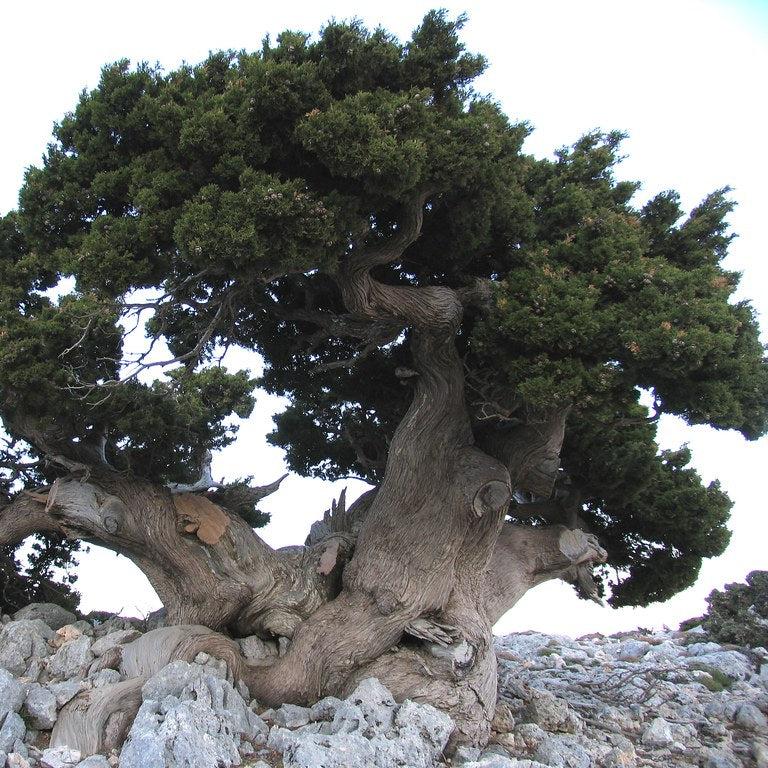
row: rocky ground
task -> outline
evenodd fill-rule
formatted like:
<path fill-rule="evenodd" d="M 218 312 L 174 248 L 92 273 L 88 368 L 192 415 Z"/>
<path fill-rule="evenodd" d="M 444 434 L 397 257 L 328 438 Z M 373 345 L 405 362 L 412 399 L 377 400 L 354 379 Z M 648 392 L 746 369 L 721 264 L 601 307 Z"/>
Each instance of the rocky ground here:
<path fill-rule="evenodd" d="M 237 766 L 303 768 L 381 768 L 462 765 L 466 768 L 617 768 L 621 766 L 703 766 L 707 768 L 768 767 L 768 651 L 710 643 L 704 631 L 650 633 L 640 631 L 611 637 L 593 636 L 578 640 L 529 632 L 497 639 L 500 695 L 491 743 L 484 751 L 462 748 L 449 760 L 444 753 L 453 725 L 449 717 L 430 706 L 406 701 L 398 705 L 378 680 L 365 680 L 348 699 L 326 698 L 310 708 L 288 705 L 265 712 L 242 685 L 233 686 L 225 663 L 200 652 L 190 663 L 175 660 L 150 676 L 138 677 L 114 651 L 137 640 L 149 628 L 140 622 L 115 617 L 87 622 L 51 605 L 32 605 L 3 621 L 0 637 L 0 766 L 53 768 L 144 768 Z M 103 720 L 104 732 L 118 732 L 139 707 L 122 748 L 88 756 L 76 748 L 82 733 L 97 726 L 93 706 L 83 720 L 83 703 L 103 695 L 124 702 L 124 711 Z M 244 653 L 256 660 L 278 651 L 256 637 L 240 641 Z"/>

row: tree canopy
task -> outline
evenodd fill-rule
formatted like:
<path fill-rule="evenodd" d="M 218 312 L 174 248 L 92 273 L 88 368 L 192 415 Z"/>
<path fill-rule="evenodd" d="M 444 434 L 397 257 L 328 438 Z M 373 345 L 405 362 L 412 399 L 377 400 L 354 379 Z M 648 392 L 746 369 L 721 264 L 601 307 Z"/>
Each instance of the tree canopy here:
<path fill-rule="evenodd" d="M 459 41 L 463 21 L 433 10 L 407 43 L 356 22 L 331 22 L 315 37 L 287 30 L 256 52 L 220 52 L 172 72 L 123 60 L 104 67 L 99 85 L 58 122 L 41 167 L 28 169 L 18 208 L 0 221 L 0 414 L 11 441 L 2 456 L 8 479 L 31 487 L 57 473 L 50 457 L 100 453 L 112 467 L 163 483 L 194 482 L 206 453 L 234 440 L 230 415 L 248 416 L 256 385 L 289 398 L 268 440 L 284 449 L 290 470 L 329 479 L 355 475 L 376 484 L 382 480 L 392 437 L 412 398 L 411 328 L 403 317 L 368 323 L 347 309 L 334 278 L 360 242 L 386 249 L 404 234 L 408 207 L 423 200 L 421 234 L 397 260 L 372 267 L 377 280 L 388 286 L 449 287 L 467 299 L 455 341 L 465 369 L 465 398 L 478 445 L 490 445 L 518 426 L 543 424 L 556 412 L 568 414 L 553 498 L 568 506 L 607 549 L 615 606 L 665 599 L 694 581 L 703 557 L 716 556 L 727 546 L 729 501 L 716 482 L 704 487 L 685 450 L 659 452 L 655 422 L 662 413 L 756 438 L 768 428 L 768 367 L 750 304 L 732 300 L 740 276 L 722 266 L 729 244 L 730 190 L 715 190 L 687 215 L 673 190 L 639 202 L 638 184 L 617 179 L 622 133 L 589 133 L 544 160 L 525 153 L 528 124 L 511 122 L 496 102 L 471 87 L 487 63 Z M 221 354 L 231 345 L 257 351 L 265 360 L 261 379 L 221 367 Z M 519 486 L 509 516 L 535 524 L 549 520 L 536 506 L 550 489 Z M 167 345 L 168 357 L 131 353 L 124 340 L 134 323 L 145 329 L 149 344 Z M 154 368 L 164 374 L 151 383 L 144 374 Z"/>

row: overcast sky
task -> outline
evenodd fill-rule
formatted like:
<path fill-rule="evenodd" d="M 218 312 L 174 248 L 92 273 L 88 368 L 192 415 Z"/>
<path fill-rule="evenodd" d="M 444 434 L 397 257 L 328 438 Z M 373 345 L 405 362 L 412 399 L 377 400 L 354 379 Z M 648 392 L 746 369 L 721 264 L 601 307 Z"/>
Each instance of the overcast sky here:
<path fill-rule="evenodd" d="M 768 171 L 765 148 L 768 124 L 764 94 L 768 60 L 768 3 L 756 0 L 509 0 L 504 4 L 486 2 L 438 3 L 455 15 L 466 10 L 470 18 L 463 35 L 469 50 L 485 53 L 491 65 L 477 87 L 494 95 L 513 119 L 526 119 L 536 129 L 525 148 L 541 157 L 594 128 L 627 130 L 622 177 L 643 181 L 638 203 L 667 188 L 677 189 L 687 210 L 712 190 L 729 184 L 739 205 L 730 222 L 738 235 L 725 266 L 744 273 L 739 298 L 750 298 L 768 329 L 768 274 L 765 181 Z M 14 208 L 25 167 L 39 162 L 55 120 L 74 107 L 79 91 L 96 86 L 102 64 L 122 58 L 160 63 L 167 69 L 201 60 L 213 49 L 257 49 L 264 35 L 290 28 L 314 33 L 327 20 L 360 17 L 371 27 L 382 25 L 405 40 L 432 4 L 416 0 L 379 3 L 347 0 L 269 3 L 220 0 L 216 3 L 135 0 L 129 5 L 76 1 L 67 4 L 34 1 L 5 4 L 0 32 L 3 118 L 0 122 L 0 213 Z M 571 634 L 670 625 L 703 612 L 710 590 L 741 579 L 752 569 L 768 568 L 766 503 L 761 474 L 768 468 L 768 439 L 749 444 L 737 434 L 684 426 L 678 419 L 666 418 L 659 425 L 662 448 L 690 443 L 696 465 L 706 482 L 718 478 L 735 503 L 731 521 L 732 543 L 724 556 L 704 563 L 698 584 L 665 604 L 615 611 L 579 601 L 564 583 L 551 583 L 532 591 L 498 624 L 498 631 L 533 629 Z M 121 556 L 94 550 L 80 566 L 83 608 L 147 612 L 160 605 L 143 577 Z M 274 519 L 261 533 L 274 546 L 303 542 L 307 529 L 344 485 L 290 477 L 277 494 L 262 503 Z M 281 451 L 263 444 L 279 399 L 260 394 L 255 415 L 242 426 L 239 441 L 215 460 L 214 477 L 252 475 L 265 484 L 283 472 Z M 257 366 L 259 362 L 243 355 L 243 364 Z"/>

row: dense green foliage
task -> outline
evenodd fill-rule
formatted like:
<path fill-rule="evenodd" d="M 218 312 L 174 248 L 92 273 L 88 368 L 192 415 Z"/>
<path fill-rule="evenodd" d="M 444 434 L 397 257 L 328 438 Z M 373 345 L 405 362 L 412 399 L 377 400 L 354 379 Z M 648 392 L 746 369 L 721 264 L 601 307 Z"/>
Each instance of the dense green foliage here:
<path fill-rule="evenodd" d="M 715 484 L 703 488 L 686 451 L 658 454 L 653 417 L 665 412 L 755 438 L 767 429 L 768 371 L 751 308 L 730 300 L 739 277 L 721 266 L 730 238 L 725 219 L 732 206 L 725 189 L 715 192 L 686 217 L 672 191 L 636 206 L 637 184 L 615 180 L 621 134 L 590 133 L 551 159 L 536 159 L 522 152 L 528 126 L 511 123 L 496 103 L 470 89 L 486 62 L 465 51 L 458 37 L 462 22 L 432 11 L 407 44 L 356 23 L 329 23 L 316 38 L 287 31 L 255 53 L 222 52 L 171 73 L 122 61 L 104 68 L 100 84 L 60 121 L 42 167 L 29 170 L 17 211 L 3 218 L 0 245 L 0 412 L 12 436 L 20 412 L 32 414 L 45 428 L 85 443 L 105 434 L 108 459 L 117 467 L 162 481 L 191 479 L 205 451 L 233 440 L 229 414 L 248 415 L 254 381 L 218 366 L 218 356 L 228 344 L 261 352 L 267 365 L 260 385 L 291 400 L 269 440 L 285 449 L 291 470 L 333 478 L 351 474 L 380 480 L 389 440 L 409 401 L 409 388 L 393 372 L 410 363 L 407 331 L 346 366 L 364 344 L 335 333 L 319 333 L 311 314 L 327 319 L 345 313 L 332 275 L 359 238 L 385 239 L 395 231 L 402 205 L 423 189 L 429 192 L 422 235 L 399 263 L 377 269 L 376 278 L 393 284 L 468 286 L 476 277 L 494 281 L 492 308 L 468 309 L 457 341 L 467 369 L 467 399 L 473 415 L 504 427 L 556 408 L 571 407 L 563 458 L 563 481 L 580 489 L 584 519 L 605 543 L 621 582 L 613 594 L 616 605 L 663 599 L 694 581 L 702 558 L 719 554 L 727 543 L 728 499 Z M 176 367 L 161 380 L 126 376 L 125 326 L 135 320 L 168 349 Z M 44 292 L 66 277 L 75 278 L 72 291 L 57 301 Z M 638 403 L 639 387 L 653 392 L 653 413 Z"/>
<path fill-rule="evenodd" d="M 681 628 L 689 628 L 700 625 L 715 642 L 754 647 L 766 647 L 768 643 L 768 571 L 753 571 L 746 576 L 746 583 L 733 583 L 725 585 L 724 590 L 713 590 L 707 598 L 708 608 L 706 615 L 698 619 L 691 619 L 682 623 Z"/>

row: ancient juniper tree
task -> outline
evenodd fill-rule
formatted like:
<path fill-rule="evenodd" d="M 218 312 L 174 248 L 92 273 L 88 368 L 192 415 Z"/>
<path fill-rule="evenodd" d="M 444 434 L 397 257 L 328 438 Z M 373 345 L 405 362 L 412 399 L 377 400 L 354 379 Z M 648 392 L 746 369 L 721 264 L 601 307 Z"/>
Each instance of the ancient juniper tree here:
<path fill-rule="evenodd" d="M 58 123 L 42 167 L 29 169 L 17 210 L 1 220 L 0 412 L 10 441 L 3 453 L 8 499 L 0 514 L 0 545 L 8 547 L 36 532 L 95 542 L 125 554 L 145 572 L 175 623 L 199 624 L 228 634 L 291 638 L 287 653 L 269 666 L 239 668 L 263 702 L 304 702 L 347 690 L 362 676 L 377 675 L 398 695 L 436 702 L 458 719 L 458 739 L 480 742 L 486 737 L 497 685 L 490 626 L 532 586 L 555 576 L 571 580 L 585 596 L 599 596 L 608 564 L 618 576 L 609 597 L 614 604 L 637 604 L 667 597 L 693 582 L 702 559 L 724 550 L 729 502 L 716 483 L 704 488 L 685 451 L 658 453 L 654 420 L 664 412 L 756 437 L 766 429 L 767 369 L 750 306 L 729 301 L 739 277 L 720 266 L 730 239 L 724 220 L 731 206 L 725 190 L 714 192 L 686 217 L 671 191 L 636 205 L 637 185 L 615 180 L 620 134 L 589 134 L 547 161 L 521 151 L 529 127 L 511 122 L 494 101 L 471 90 L 485 60 L 462 49 L 459 21 L 431 12 L 406 44 L 360 25 L 331 23 L 316 38 L 287 31 L 256 53 L 216 53 L 199 65 L 167 73 L 122 62 L 104 68 L 100 84 Z M 338 504 L 301 547 L 275 551 L 256 535 L 258 499 L 271 489 L 240 482 L 217 488 L 206 471 L 210 452 L 234 439 L 228 416 L 249 414 L 255 381 L 217 365 L 221 351 L 233 345 L 260 352 L 267 366 L 259 385 L 290 399 L 269 440 L 284 448 L 291 471 L 331 478 L 357 474 L 374 487 L 353 505 Z M 126 358 L 123 335 L 138 322 L 153 345 L 170 353 Z M 69 276 L 75 287 L 56 300 L 49 290 Z M 640 389 L 652 393 L 652 409 L 639 403 Z"/>

